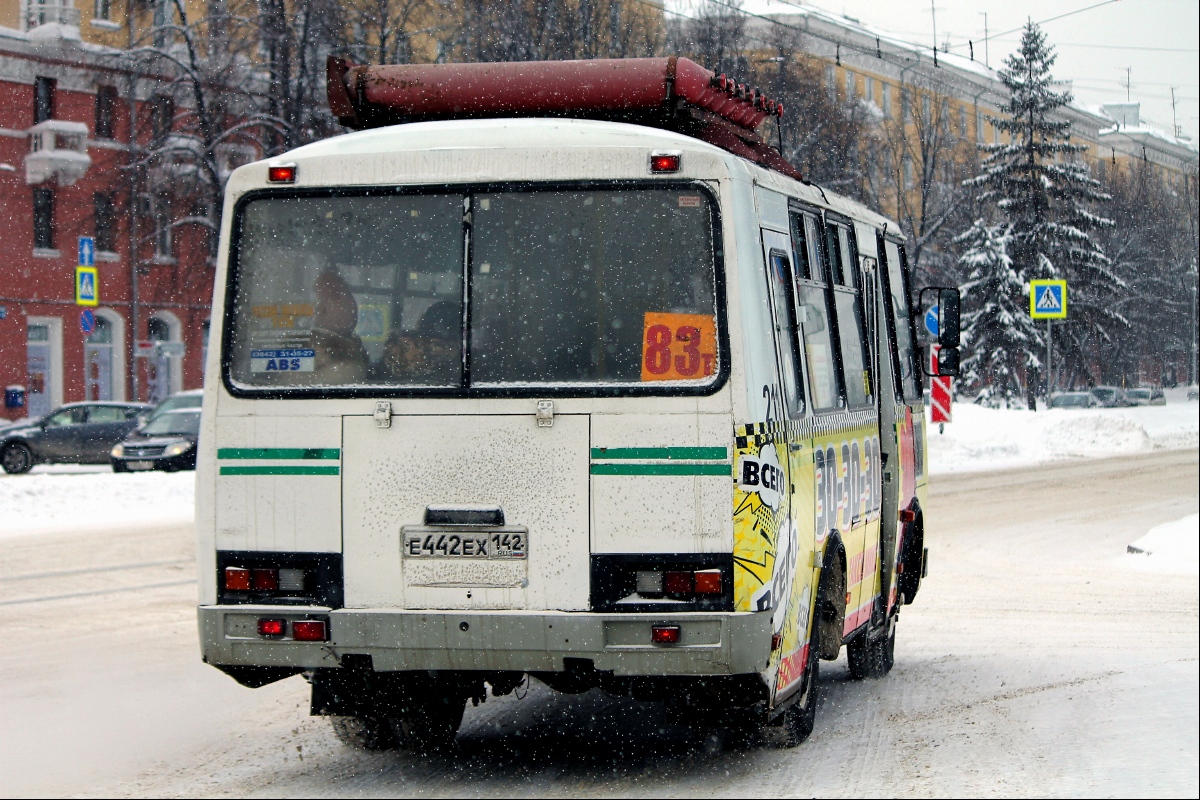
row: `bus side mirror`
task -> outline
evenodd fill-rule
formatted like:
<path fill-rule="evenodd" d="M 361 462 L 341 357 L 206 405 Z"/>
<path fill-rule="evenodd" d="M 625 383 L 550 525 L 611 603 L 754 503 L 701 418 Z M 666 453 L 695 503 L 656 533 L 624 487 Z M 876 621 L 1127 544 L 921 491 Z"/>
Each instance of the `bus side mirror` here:
<path fill-rule="evenodd" d="M 932 356 L 926 360 L 926 374 L 931 377 L 954 377 L 959 374 L 960 366 L 960 354 L 957 347 L 940 346 L 937 351 L 936 360 Z"/>
<path fill-rule="evenodd" d="M 934 314 L 936 318 L 937 334 L 937 343 L 944 348 L 957 348 L 960 344 L 960 294 L 958 289 L 943 287 L 927 287 L 920 292 L 920 308 L 927 309 L 926 314 Z M 927 322 L 926 325 L 932 332 L 931 323 Z"/>

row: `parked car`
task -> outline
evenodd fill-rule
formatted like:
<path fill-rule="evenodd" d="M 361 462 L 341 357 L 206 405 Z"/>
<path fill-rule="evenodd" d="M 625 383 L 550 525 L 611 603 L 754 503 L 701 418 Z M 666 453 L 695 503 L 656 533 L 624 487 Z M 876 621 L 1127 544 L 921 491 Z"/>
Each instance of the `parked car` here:
<path fill-rule="evenodd" d="M 1166 405 L 1164 393 L 1161 387 L 1137 387 L 1126 391 L 1126 394 L 1131 404 L 1140 406 L 1145 405 Z"/>
<path fill-rule="evenodd" d="M 161 414 L 178 409 L 193 408 L 198 409 L 202 406 L 203 389 L 193 389 L 175 393 L 159 402 L 152 410 L 149 419 L 152 420 Z"/>
<path fill-rule="evenodd" d="M 65 463 L 102 464 L 108 461 L 111 448 L 137 427 L 152 408 L 149 404 L 133 403 L 99 402 L 68 404 L 27 425 L 13 427 L 0 432 L 0 466 L 11 475 L 25 473 L 38 463 Z"/>
<path fill-rule="evenodd" d="M 1187 388 L 1187 397 L 1188 401 L 1200 399 L 1200 388 L 1196 385 L 1192 385 Z"/>
<path fill-rule="evenodd" d="M 1089 392 L 1066 392 L 1055 395 L 1051 400 L 1050 405 L 1051 408 L 1094 408 L 1100 405 L 1099 401 Z"/>
<path fill-rule="evenodd" d="M 1134 404 L 1128 398 L 1125 391 L 1119 387 L 1107 386 L 1098 386 L 1091 389 L 1091 393 L 1096 399 L 1101 407 L 1109 408 L 1116 407 L 1126 407 Z"/>
<path fill-rule="evenodd" d="M 195 469 L 197 442 L 200 426 L 201 409 L 184 407 L 158 413 L 138 429 L 132 432 L 121 442 L 111 448 L 110 459 L 114 472 L 153 470 L 174 471 Z"/>

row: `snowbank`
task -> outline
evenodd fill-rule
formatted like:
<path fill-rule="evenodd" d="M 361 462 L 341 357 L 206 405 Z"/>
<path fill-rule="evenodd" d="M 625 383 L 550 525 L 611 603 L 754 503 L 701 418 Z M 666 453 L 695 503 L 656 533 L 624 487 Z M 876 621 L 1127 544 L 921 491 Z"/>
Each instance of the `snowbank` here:
<path fill-rule="evenodd" d="M 1176 521 L 1157 526 L 1128 546 L 1128 552 L 1122 559 L 1123 566 L 1145 571 L 1195 575 L 1200 574 L 1200 514 L 1192 514 Z"/>
<path fill-rule="evenodd" d="M 37 467 L 31 474 L 0 477 L 0 537 L 45 533 L 107 529 L 148 525 L 190 524 L 193 518 L 195 472 L 165 473 L 136 473 L 114 474 L 109 467 Z"/>
<path fill-rule="evenodd" d="M 935 424 L 929 427 L 929 461 L 932 474 L 1013 468 L 1063 459 L 1113 456 L 1162 449 L 1179 449 L 1197 446 L 1200 441 L 1200 406 L 1195 402 L 1181 401 L 1162 406 L 1147 406 L 1118 409 L 1044 409 L 1040 411 L 993 409 L 966 403 L 956 403 L 953 408 L 953 422 L 946 424 L 942 435 Z"/>

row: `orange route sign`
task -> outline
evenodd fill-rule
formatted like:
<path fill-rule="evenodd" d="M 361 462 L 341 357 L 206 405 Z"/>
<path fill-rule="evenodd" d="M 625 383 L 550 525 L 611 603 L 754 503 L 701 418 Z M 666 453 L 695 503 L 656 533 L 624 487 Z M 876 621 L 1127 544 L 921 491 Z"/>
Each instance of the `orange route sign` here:
<path fill-rule="evenodd" d="M 716 373 L 716 341 L 715 317 L 711 315 L 646 312 L 644 318 L 641 381 L 660 381 L 699 380 Z"/>

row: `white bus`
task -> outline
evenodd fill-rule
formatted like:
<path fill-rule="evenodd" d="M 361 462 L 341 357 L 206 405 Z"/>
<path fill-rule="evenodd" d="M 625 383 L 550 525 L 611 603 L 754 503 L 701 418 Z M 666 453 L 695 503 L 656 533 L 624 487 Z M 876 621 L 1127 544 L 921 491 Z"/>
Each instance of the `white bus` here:
<path fill-rule="evenodd" d="M 707 724 L 778 724 L 793 745 L 813 730 L 819 659 L 835 659 L 845 645 L 854 677 L 882 677 L 892 664 L 898 610 L 914 598 L 924 571 L 925 423 L 904 250 L 895 223 L 857 204 L 760 164 L 746 150 L 696 128 L 547 115 L 536 107 L 523 116 L 483 113 L 378 127 L 323 141 L 236 170 L 228 185 L 214 300 L 215 342 L 208 357 L 196 492 L 203 660 L 251 687 L 303 673 L 312 685 L 312 714 L 329 715 L 340 738 L 354 746 L 439 748 L 452 743 L 468 701 L 507 694 L 532 677 L 563 693 L 593 689 L 663 702 L 681 717 Z M 345 120 L 367 126 L 395 121 L 362 87 L 408 70 L 409 86 L 523 65 L 445 65 L 354 70 L 331 64 L 331 102 Z M 684 59 L 615 62 L 668 72 L 667 103 L 704 105 L 683 86 Z M 701 70 L 713 89 L 771 112 L 772 102 Z M 942 350 L 949 371 L 957 322 L 945 299 Z"/>

